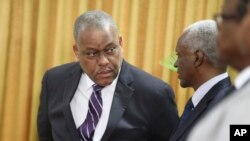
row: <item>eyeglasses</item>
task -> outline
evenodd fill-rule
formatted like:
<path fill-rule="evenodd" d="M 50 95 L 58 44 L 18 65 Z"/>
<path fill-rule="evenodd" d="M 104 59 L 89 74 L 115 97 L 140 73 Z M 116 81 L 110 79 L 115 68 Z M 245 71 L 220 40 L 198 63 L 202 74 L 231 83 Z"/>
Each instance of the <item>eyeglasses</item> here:
<path fill-rule="evenodd" d="M 230 20 L 231 21 L 238 21 L 242 18 L 240 16 L 233 14 L 215 14 L 213 17 L 214 20 L 219 26 L 222 22 Z"/>

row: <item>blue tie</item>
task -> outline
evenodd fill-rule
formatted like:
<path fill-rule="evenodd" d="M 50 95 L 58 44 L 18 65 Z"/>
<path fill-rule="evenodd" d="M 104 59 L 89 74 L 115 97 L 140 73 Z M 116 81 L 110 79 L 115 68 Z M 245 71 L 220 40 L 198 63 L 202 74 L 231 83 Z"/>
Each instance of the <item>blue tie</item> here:
<path fill-rule="evenodd" d="M 101 116 L 102 112 L 102 106 L 101 89 L 104 88 L 100 86 L 95 84 L 94 86 L 93 84 L 93 92 L 89 100 L 89 107 L 88 111 L 87 116 L 83 124 L 78 128 L 80 135 L 81 140 L 86 141 L 92 141 L 93 139 L 94 132 L 97 124 Z"/>
<path fill-rule="evenodd" d="M 179 125 L 182 125 L 185 121 L 194 107 L 193 103 L 192 102 L 192 98 L 190 98 L 187 103 L 185 107 L 185 109 L 182 115 L 180 120 Z"/>

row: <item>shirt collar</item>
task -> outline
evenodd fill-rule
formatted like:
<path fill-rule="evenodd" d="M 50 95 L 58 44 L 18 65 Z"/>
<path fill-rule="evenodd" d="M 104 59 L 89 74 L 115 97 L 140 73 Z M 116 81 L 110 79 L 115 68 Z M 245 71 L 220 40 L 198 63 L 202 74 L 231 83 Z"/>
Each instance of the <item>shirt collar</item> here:
<path fill-rule="evenodd" d="M 86 73 L 83 73 L 81 78 L 83 83 L 84 81 L 85 83 L 85 84 L 81 86 L 82 90 L 84 91 L 88 91 L 88 90 L 93 88 L 91 87 L 95 84 L 89 77 Z"/>
<path fill-rule="evenodd" d="M 197 89 L 192 97 L 192 101 L 194 105 L 194 107 L 196 107 L 200 101 L 213 86 L 223 79 L 226 79 L 224 78 L 228 77 L 228 73 L 226 72 L 224 73 L 223 73 L 212 78 L 204 83 Z"/>
<path fill-rule="evenodd" d="M 235 79 L 235 88 L 238 89 L 242 87 L 250 78 L 250 66 L 247 67 L 240 72 Z"/>

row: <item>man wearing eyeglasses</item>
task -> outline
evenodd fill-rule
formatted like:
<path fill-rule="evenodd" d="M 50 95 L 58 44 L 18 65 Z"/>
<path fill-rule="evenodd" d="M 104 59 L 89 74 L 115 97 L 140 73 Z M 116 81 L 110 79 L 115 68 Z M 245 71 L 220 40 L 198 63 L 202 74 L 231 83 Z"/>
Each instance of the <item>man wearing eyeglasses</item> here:
<path fill-rule="evenodd" d="M 191 133 L 187 141 L 221 141 L 238 140 L 242 141 L 249 140 L 249 138 L 245 138 L 243 134 L 237 138 L 237 135 L 233 129 L 233 125 L 250 125 L 250 113 L 248 108 L 250 107 L 250 44 L 250 7 L 249 0 L 225 0 L 220 20 L 217 20 L 219 29 L 218 42 L 219 44 L 218 49 L 221 59 L 229 63 L 234 68 L 239 71 L 239 73 L 235 80 L 235 86 L 236 90 L 226 99 L 211 111 L 194 129 Z M 246 135 L 249 137 L 250 132 L 248 130 Z"/>
<path fill-rule="evenodd" d="M 247 11 L 247 6 L 246 6 L 249 0 L 225 0 L 222 11 L 222 13 L 215 16 L 215 20 L 217 24 L 219 32 L 217 40 L 218 42 L 218 47 L 217 52 L 220 59 L 229 64 L 233 67 L 239 71 L 240 71 L 246 67 L 248 63 L 247 64 L 247 59 L 242 55 L 242 51 L 240 47 L 239 47 L 241 43 L 241 39 L 240 33 L 241 35 L 241 29 L 243 22 L 243 17 L 246 15 Z"/>
<path fill-rule="evenodd" d="M 75 22 L 74 31 L 75 44 L 73 49 L 78 61 L 53 68 L 46 72 L 43 79 L 38 118 L 38 131 L 40 141 L 167 141 L 172 130 L 176 125 L 178 121 L 178 117 L 176 105 L 174 101 L 174 94 L 170 86 L 164 82 L 141 70 L 129 64 L 123 59 L 122 42 L 122 37 L 119 35 L 117 27 L 111 16 L 102 11 L 94 10 L 96 11 L 89 11 L 79 16 Z"/>

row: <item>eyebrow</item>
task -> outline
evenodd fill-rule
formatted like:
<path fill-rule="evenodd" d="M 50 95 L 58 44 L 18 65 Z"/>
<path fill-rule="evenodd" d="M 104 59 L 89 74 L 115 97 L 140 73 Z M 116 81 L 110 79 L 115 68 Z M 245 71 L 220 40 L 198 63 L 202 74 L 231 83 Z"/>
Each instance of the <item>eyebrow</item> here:
<path fill-rule="evenodd" d="M 106 48 L 112 46 L 118 46 L 113 42 L 112 42 L 108 44 L 104 47 Z"/>
<path fill-rule="evenodd" d="M 105 45 L 104 50 L 112 46 L 117 46 L 114 42 L 110 42 L 112 43 L 107 43 L 109 44 Z M 87 51 L 102 51 L 100 50 L 95 48 L 89 47 L 88 47 L 84 50 Z"/>
<path fill-rule="evenodd" d="M 97 51 L 99 50 L 94 48 L 88 47 L 84 50 L 87 51 Z"/>

